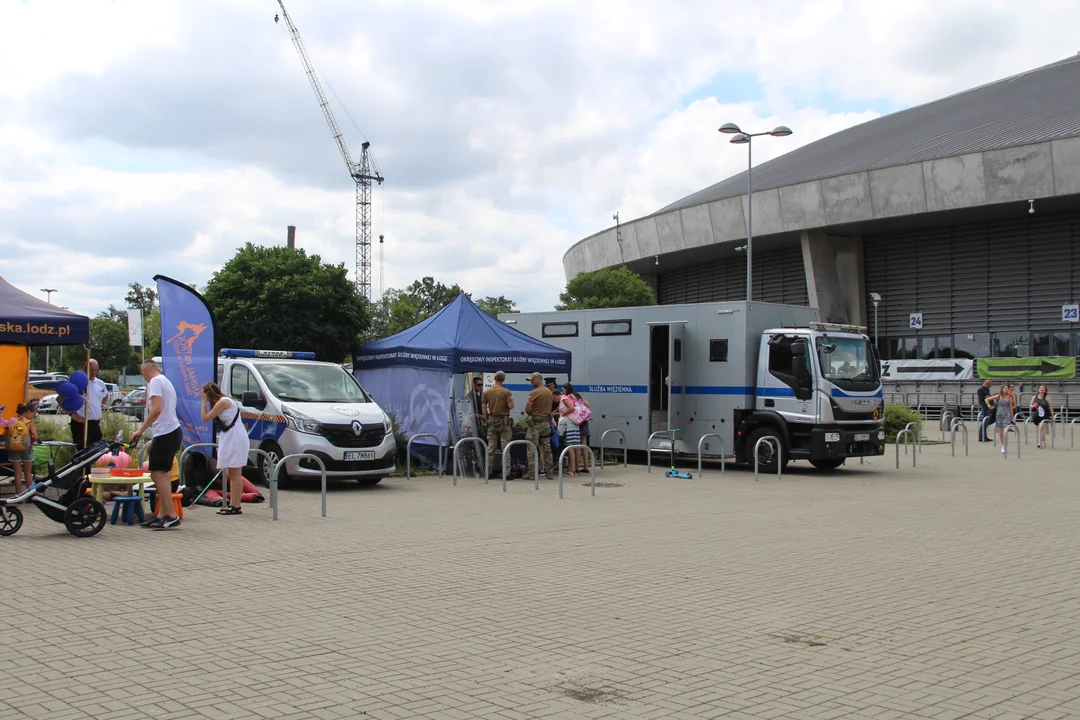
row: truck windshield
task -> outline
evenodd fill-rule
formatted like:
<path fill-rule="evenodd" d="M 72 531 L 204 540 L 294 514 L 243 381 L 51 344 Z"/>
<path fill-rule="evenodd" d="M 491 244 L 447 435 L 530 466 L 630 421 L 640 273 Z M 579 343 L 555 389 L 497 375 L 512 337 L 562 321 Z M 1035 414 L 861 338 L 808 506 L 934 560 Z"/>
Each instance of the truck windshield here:
<path fill-rule="evenodd" d="M 858 338 L 818 337 L 816 343 L 822 374 L 824 378 L 834 382 L 840 381 L 842 385 L 846 381 L 857 383 L 876 382 L 878 378 L 878 371 L 870 345 L 865 339 Z"/>
<path fill-rule="evenodd" d="M 298 402 L 321 402 L 366 403 L 371 401 L 353 377 L 339 366 L 310 363 L 259 363 L 258 368 L 270 392 L 280 400 Z"/>

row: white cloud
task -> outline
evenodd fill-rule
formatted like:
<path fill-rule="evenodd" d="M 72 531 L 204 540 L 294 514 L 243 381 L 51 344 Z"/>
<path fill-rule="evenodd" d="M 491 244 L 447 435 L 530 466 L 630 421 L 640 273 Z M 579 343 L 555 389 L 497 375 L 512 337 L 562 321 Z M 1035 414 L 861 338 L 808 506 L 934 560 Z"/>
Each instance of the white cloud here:
<path fill-rule="evenodd" d="M 892 3 L 774 0 L 743 9 L 697 0 L 492 1 L 478 0 L 291 0 L 288 5 L 313 55 L 373 144 L 388 183 L 375 193 L 374 235 L 385 234 L 385 285 L 399 288 L 427 273 L 479 295 L 507 294 L 527 309 L 549 309 L 563 284 L 561 256 L 573 241 L 608 226 L 616 209 L 625 222 L 743 170 L 746 152 L 715 131 L 727 119 L 755 128 L 787 123 L 796 135 L 754 143 L 755 164 L 871 117 L 880 109 L 925 101 L 1072 54 L 1080 7 L 1070 0 L 1045 0 L 1019 20 L 1014 5 L 1000 0 Z M 275 4 L 264 0 L 115 0 L 0 1 L 0 256 L 34 258 L 31 280 L 5 262 L 6 279 L 31 290 L 44 274 L 60 303 L 90 314 L 122 300 L 127 282 L 147 282 L 158 272 L 202 285 L 244 243 L 283 243 L 286 224 L 297 225 L 299 244 L 331 261 L 353 265 L 354 193 L 283 26 L 273 24 Z M 349 146 L 358 154 L 359 135 L 337 107 Z M 372 285 L 380 285 L 377 241 Z M 722 96 L 737 85 L 739 98 Z"/>

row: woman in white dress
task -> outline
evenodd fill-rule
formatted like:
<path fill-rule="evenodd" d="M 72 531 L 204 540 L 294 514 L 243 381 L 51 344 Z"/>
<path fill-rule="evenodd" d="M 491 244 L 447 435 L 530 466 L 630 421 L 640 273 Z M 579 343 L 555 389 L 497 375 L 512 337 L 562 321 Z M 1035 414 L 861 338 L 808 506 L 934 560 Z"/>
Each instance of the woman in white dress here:
<path fill-rule="evenodd" d="M 219 470 L 224 468 L 229 480 L 229 503 L 217 513 L 223 515 L 242 515 L 241 500 L 243 488 L 242 468 L 247 464 L 249 453 L 249 440 L 247 431 L 240 419 L 240 408 L 234 400 L 224 395 L 216 383 L 208 382 L 202 388 L 201 416 L 204 422 L 213 421 L 217 432 L 218 451 L 217 456 Z"/>

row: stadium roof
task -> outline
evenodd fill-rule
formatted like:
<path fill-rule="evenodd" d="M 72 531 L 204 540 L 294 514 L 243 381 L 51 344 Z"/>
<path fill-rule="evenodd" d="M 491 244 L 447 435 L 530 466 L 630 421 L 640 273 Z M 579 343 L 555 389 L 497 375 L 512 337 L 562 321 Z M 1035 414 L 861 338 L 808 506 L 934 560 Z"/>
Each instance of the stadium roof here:
<path fill-rule="evenodd" d="M 931 160 L 1066 138 L 1080 135 L 1080 55 L 864 123 L 809 144 L 754 168 L 752 189 L 756 192 L 832 177 Z M 744 194 L 747 186 L 744 172 L 668 205 L 652 215 L 658 215 Z"/>

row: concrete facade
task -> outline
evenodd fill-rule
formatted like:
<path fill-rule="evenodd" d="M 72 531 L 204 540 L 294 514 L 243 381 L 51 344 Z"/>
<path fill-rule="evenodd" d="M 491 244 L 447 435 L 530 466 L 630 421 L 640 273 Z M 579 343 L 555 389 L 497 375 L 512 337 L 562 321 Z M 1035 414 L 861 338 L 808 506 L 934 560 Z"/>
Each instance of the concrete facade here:
<path fill-rule="evenodd" d="M 824 316 L 834 314 L 864 325 L 863 282 L 862 264 L 853 261 L 861 255 L 861 241 L 841 238 L 852 233 L 837 226 L 881 227 L 885 221 L 915 218 L 930 212 L 975 210 L 1005 203 L 1080 193 L 1080 137 L 1076 137 L 904 164 L 753 192 L 753 232 L 755 241 L 797 232 L 802 248 L 811 303 L 821 308 Z M 564 255 L 564 268 L 568 280 L 580 272 L 635 263 L 658 255 L 663 266 L 666 254 L 713 246 L 735 247 L 746 242 L 747 199 L 745 194 L 643 218 L 621 225 L 622 243 L 617 242 L 614 227 L 575 243 Z"/>

